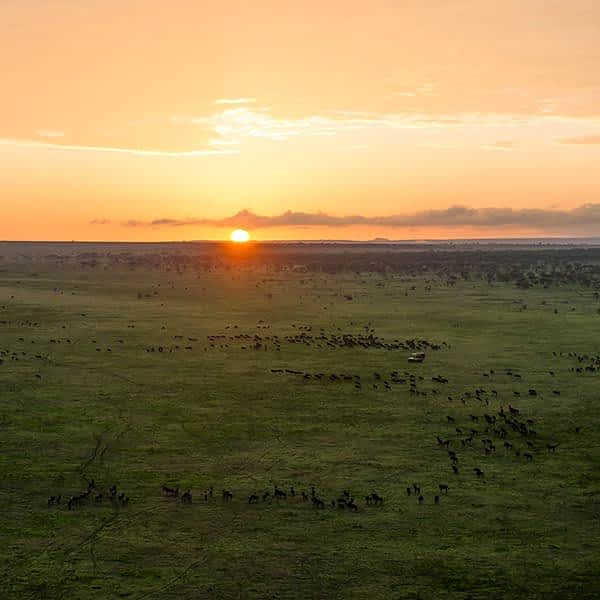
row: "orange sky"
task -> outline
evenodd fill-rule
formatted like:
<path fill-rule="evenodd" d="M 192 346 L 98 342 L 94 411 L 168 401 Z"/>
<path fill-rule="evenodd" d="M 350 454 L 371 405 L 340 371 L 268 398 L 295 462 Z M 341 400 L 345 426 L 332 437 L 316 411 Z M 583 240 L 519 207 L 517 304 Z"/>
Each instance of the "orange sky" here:
<path fill-rule="evenodd" d="M 271 0 L 200 2 L 193 0 L 3 0 L 0 5 L 0 239 L 161 240 L 224 238 L 236 226 L 248 227 L 255 239 L 490 237 L 521 235 L 600 235 L 600 3 L 595 0 L 419 0 L 339 0 L 291 2 Z"/>

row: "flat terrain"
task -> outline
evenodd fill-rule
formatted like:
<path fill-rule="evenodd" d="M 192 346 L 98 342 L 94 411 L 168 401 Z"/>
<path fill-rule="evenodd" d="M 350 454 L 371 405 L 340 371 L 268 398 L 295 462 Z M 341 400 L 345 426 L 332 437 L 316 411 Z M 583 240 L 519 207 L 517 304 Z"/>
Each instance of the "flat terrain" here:
<path fill-rule="evenodd" d="M 119 250 L 5 244 L 0 253 L 0 598 L 345 598 L 599 598 L 600 590 L 600 304 L 596 290 L 597 252 L 496 250 L 448 254 L 448 261 L 435 250 L 398 250 L 398 264 L 388 265 L 388 251 L 328 250 L 327 269 L 304 248 L 290 258 L 250 257 L 251 249 L 203 254 L 176 248 Z M 427 355 L 423 363 L 407 362 L 420 349 Z M 179 497 L 166 496 L 161 487 L 180 488 Z M 352 497 L 358 511 L 337 506 Z M 384 499 L 380 505 L 364 499 L 374 493 Z M 191 491 L 192 503 L 181 502 L 184 491 Z M 287 498 L 272 498 L 276 488 Z"/>

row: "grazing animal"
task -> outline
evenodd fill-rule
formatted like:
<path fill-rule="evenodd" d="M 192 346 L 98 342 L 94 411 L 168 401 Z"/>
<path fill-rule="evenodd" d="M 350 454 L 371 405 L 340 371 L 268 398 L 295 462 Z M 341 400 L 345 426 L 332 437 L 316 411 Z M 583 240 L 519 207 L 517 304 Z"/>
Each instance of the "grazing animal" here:
<path fill-rule="evenodd" d="M 232 492 L 227 490 L 223 490 L 222 492 L 222 496 L 223 500 L 227 502 L 232 500 L 233 498 L 233 494 Z"/>
<path fill-rule="evenodd" d="M 423 504 L 424 500 L 424 497 L 421 495 L 419 495 L 418 500 L 418 502 L 420 505 Z"/>
<path fill-rule="evenodd" d="M 434 498 L 434 502 L 435 504 L 439 504 L 440 497 L 438 496 L 440 495 L 436 495 Z"/>
<path fill-rule="evenodd" d="M 313 496 L 311 500 L 314 508 L 319 509 L 323 509 L 325 508 L 325 504 L 323 501 L 316 497 L 316 496 L 317 495 Z"/>
<path fill-rule="evenodd" d="M 546 446 L 549 451 L 553 453 L 554 453 L 559 444 L 557 443 L 553 443 L 555 444 L 547 444 Z"/>
<path fill-rule="evenodd" d="M 53 495 L 49 497 L 47 502 L 48 506 L 61 504 L 60 503 L 61 499 L 61 495 L 55 496 Z"/>
<path fill-rule="evenodd" d="M 347 508 L 352 511 L 355 512 L 359 511 L 358 510 L 358 507 L 353 500 L 354 499 L 350 499 L 346 504 Z"/>
<path fill-rule="evenodd" d="M 449 490 L 449 486 L 445 484 L 439 484 L 439 488 L 440 492 L 443 492 L 447 494 Z"/>
<path fill-rule="evenodd" d="M 253 494 L 249 496 L 248 503 L 250 504 L 257 503 L 259 502 L 259 498 L 258 495 L 254 494 Z"/>
<path fill-rule="evenodd" d="M 181 502 L 185 504 L 191 504 L 192 502 L 192 495 L 190 490 L 188 490 L 182 494 L 181 498 Z"/>
<path fill-rule="evenodd" d="M 69 511 L 70 510 L 81 504 L 82 504 L 86 497 L 82 494 L 78 495 L 80 496 L 70 497 L 69 499 L 67 507 Z"/>
<path fill-rule="evenodd" d="M 453 469 L 454 474 L 458 475 L 459 473 L 459 468 L 455 465 L 453 463 L 452 467 L 452 471 Z"/>
<path fill-rule="evenodd" d="M 527 459 L 525 460 L 532 461 L 533 459 L 533 455 L 527 452 L 526 452 L 522 455 Z"/>
<path fill-rule="evenodd" d="M 484 476 L 484 472 L 479 468 L 477 467 L 473 469 L 476 474 L 476 476 L 479 478 L 483 478 Z"/>
<path fill-rule="evenodd" d="M 374 492 L 371 494 L 372 504 L 377 505 L 382 505 L 383 503 L 383 497 L 382 497 L 378 494 L 375 492 Z"/>
<path fill-rule="evenodd" d="M 162 486 L 162 490 L 165 495 L 169 497 L 178 497 L 179 495 L 179 488 L 170 488 L 166 486 Z M 114 486 L 110 488 L 111 497 L 116 495 L 116 487 Z"/>

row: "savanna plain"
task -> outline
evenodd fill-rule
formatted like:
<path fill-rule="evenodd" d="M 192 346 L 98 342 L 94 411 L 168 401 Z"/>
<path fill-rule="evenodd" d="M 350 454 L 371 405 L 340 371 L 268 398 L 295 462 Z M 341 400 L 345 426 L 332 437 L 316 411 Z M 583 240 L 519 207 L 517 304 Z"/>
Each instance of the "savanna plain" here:
<path fill-rule="evenodd" d="M 0 253 L 0 598 L 341 598 L 599 598 L 600 591 L 600 249 L 594 247 L 305 244 L 2 244 Z"/>

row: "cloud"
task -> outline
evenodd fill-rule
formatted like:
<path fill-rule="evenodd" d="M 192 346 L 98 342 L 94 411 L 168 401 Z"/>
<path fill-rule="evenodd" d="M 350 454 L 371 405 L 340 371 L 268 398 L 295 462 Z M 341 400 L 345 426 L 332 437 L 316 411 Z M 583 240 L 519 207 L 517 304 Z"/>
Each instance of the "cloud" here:
<path fill-rule="evenodd" d="M 156 157 L 166 157 L 179 158 L 209 156 L 238 154 L 239 152 L 235 149 L 217 149 L 211 148 L 194 150 L 174 151 L 121 147 L 82 145 L 63 144 L 25 139 L 0 138 L 0 146 L 9 146 L 25 148 L 32 148 L 58 150 L 68 152 L 90 152 L 101 153 L 124 154 L 135 156 Z"/>
<path fill-rule="evenodd" d="M 94 219 L 90 221 L 90 224 L 93 225 L 106 225 L 111 224 L 111 220 L 109 219 L 100 218 L 98 219 Z"/>
<path fill-rule="evenodd" d="M 174 116 L 170 119 L 176 123 L 189 123 L 207 128 L 213 132 L 212 145 L 235 145 L 246 139 L 258 138 L 274 141 L 282 141 L 300 137 L 334 136 L 346 132 L 355 132 L 370 129 L 390 130 L 436 128 L 463 125 L 476 125 L 480 126 L 505 124 L 512 121 L 505 116 L 464 115 L 460 118 L 446 116 L 435 118 L 418 114 L 384 114 L 361 111 L 333 110 L 301 117 L 280 117 L 275 115 L 267 108 L 251 108 L 241 106 L 226 109 L 212 115 L 193 117 Z"/>
<path fill-rule="evenodd" d="M 245 140 L 260 139 L 278 142 L 292 139 L 352 134 L 359 137 L 373 131 L 404 132 L 411 130 L 436 131 L 456 131 L 461 129 L 475 133 L 484 128 L 490 131 L 519 127 L 523 130 L 539 128 L 547 131 L 562 128 L 566 135 L 576 133 L 581 127 L 598 125 L 600 121 L 592 119 L 567 118 L 551 114 L 525 116 L 521 114 L 497 113 L 470 113 L 429 115 L 412 111 L 404 112 L 380 112 L 336 109 L 326 110 L 302 116 L 283 116 L 275 114 L 269 107 L 229 106 L 211 114 L 192 116 L 171 116 L 172 123 L 194 125 L 210 132 L 210 146 L 221 147 L 241 145 Z M 507 150 L 513 147 L 513 142 L 502 140 L 481 146 L 487 150 Z"/>
<path fill-rule="evenodd" d="M 215 100 L 213 104 L 220 105 L 233 105 L 250 104 L 256 102 L 256 98 L 250 97 L 242 97 L 238 98 L 224 98 Z"/>
<path fill-rule="evenodd" d="M 36 133 L 39 137 L 50 138 L 60 138 L 64 137 L 65 133 L 63 131 L 55 130 L 40 130 L 36 131 Z"/>
<path fill-rule="evenodd" d="M 557 141 L 562 144 L 583 145 L 600 145 L 600 134 L 593 135 L 585 135 L 558 139 Z"/>
<path fill-rule="evenodd" d="M 277 227 L 329 227 L 336 228 L 360 225 L 395 228 L 418 227 L 471 227 L 475 228 L 498 227 L 519 227 L 542 230 L 587 227 L 600 227 L 600 203 L 589 203 L 570 210 L 524 208 L 518 209 L 493 207 L 476 209 L 460 205 L 456 205 L 440 210 L 426 210 L 413 213 L 384 216 L 366 216 L 360 215 L 336 216 L 321 212 L 314 213 L 298 212 L 289 210 L 279 215 L 271 216 L 260 215 L 248 210 L 243 210 L 231 216 L 219 219 L 209 218 L 188 218 L 184 219 L 164 218 L 148 221 L 128 221 L 124 225 L 138 227 L 174 227 L 209 226 L 221 228 L 234 227 L 242 227 L 252 229 L 261 229 Z"/>
<path fill-rule="evenodd" d="M 506 141 L 499 141 L 489 144 L 482 145 L 481 148 L 486 150 L 497 151 L 506 151 L 514 149 L 515 145 L 513 141 L 508 140 Z"/>

